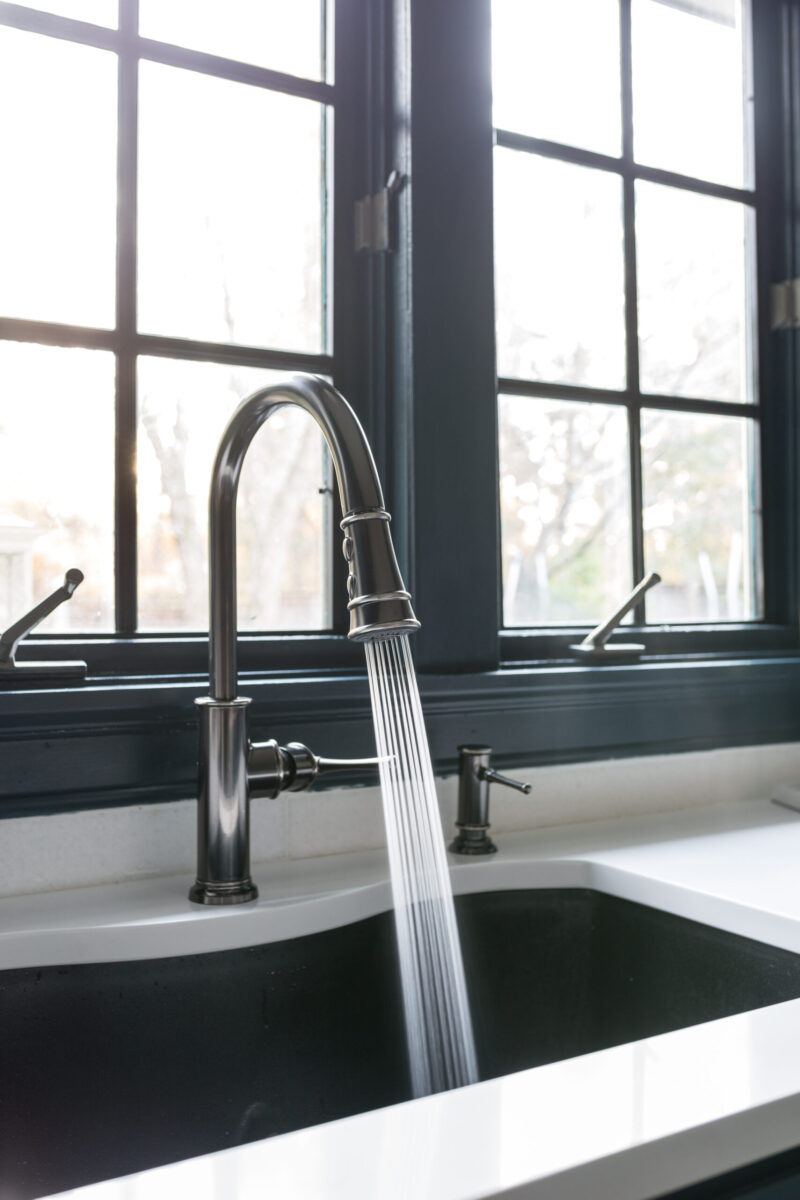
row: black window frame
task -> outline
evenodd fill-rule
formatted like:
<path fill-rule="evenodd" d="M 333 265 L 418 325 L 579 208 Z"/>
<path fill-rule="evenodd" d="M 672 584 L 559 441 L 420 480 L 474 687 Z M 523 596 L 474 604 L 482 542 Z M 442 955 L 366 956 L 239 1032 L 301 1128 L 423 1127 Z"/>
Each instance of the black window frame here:
<path fill-rule="evenodd" d="M 418 83 L 427 71 L 430 90 L 411 114 L 414 131 L 415 273 L 424 272 L 425 283 L 414 294 L 416 349 L 442 313 L 448 313 L 445 337 L 430 352 L 433 387 L 426 387 L 427 361 L 414 381 L 415 421 L 430 421 L 430 439 L 449 448 L 452 471 L 444 454 L 437 470 L 438 489 L 459 492 L 461 512 L 471 515 L 486 504 L 488 445 L 497 453 L 497 433 L 494 424 L 494 347 L 487 347 L 484 329 L 490 318 L 485 297 L 491 294 L 491 184 L 490 1 L 480 0 L 462 15 L 463 40 L 452 35 L 457 6 L 436 3 L 427 15 L 410 0 L 421 35 L 409 40 Z M 758 218 L 757 231 L 758 376 L 761 426 L 761 483 L 764 518 L 764 617 L 760 621 L 666 627 L 634 626 L 636 640 L 645 641 L 649 657 L 680 659 L 700 655 L 782 653 L 798 650 L 797 469 L 798 424 L 795 398 L 795 333 L 770 331 L 770 285 L 795 274 L 797 232 L 792 217 L 797 164 L 792 150 L 797 128 L 796 2 L 761 0 L 754 7 L 755 163 Z M 498 615 L 494 618 L 501 648 L 494 664 L 572 663 L 565 650 L 589 628 L 505 630 Z M 621 169 L 630 205 L 634 176 L 679 184 L 682 177 L 633 165 L 630 96 L 630 0 L 621 0 L 623 79 L 627 79 L 625 153 Z M 489 558 L 499 563 L 498 539 L 482 528 L 464 537 L 455 515 L 446 524 L 449 540 L 459 542 L 459 567 L 470 586 Z M 498 142 L 606 167 L 614 160 L 515 135 L 501 135 Z M 480 638 L 481 651 L 471 652 L 468 637 L 459 649 L 431 651 L 431 662 L 492 666 L 493 649 Z M 465 434 L 447 414 L 440 395 L 459 378 L 473 430 Z M 602 395 L 598 390 L 501 380 L 510 390 L 529 394 Z M 635 299 L 633 224 L 627 221 L 628 295 Z M 663 407 L 700 412 L 712 405 L 664 397 Z M 634 313 L 627 312 L 628 357 L 637 354 Z M 485 596 L 479 624 L 489 630 L 496 599 Z M 432 611 L 447 610 L 447 595 L 458 586 L 449 580 L 440 590 Z M 631 391 L 627 399 L 633 407 L 659 405 L 659 399 Z M 441 574 L 434 547 L 418 555 L 417 567 L 430 561 Z M 431 216 L 419 194 L 425 184 L 439 211 Z M 428 473 L 418 472 L 416 507 L 426 502 L 420 492 Z M 454 39 L 448 63 L 443 63 L 445 32 Z M 734 194 L 711 183 L 700 187 L 710 194 Z M 419 237 L 438 217 L 439 225 L 428 239 Z M 424 459 L 435 459 L 429 445 L 416 450 Z M 436 106 L 448 119 L 427 119 Z M 489 406 L 487 376 L 491 370 L 493 402 Z M 460 470 L 469 480 L 465 488 L 454 478 Z M 490 484 L 493 496 L 497 489 L 496 466 Z M 621 393 L 602 394 L 620 403 Z M 459 270 L 458 261 L 469 262 L 469 270 Z M 746 405 L 734 407 L 740 417 Z M 421 178 L 421 165 L 431 176 Z"/>
<path fill-rule="evenodd" d="M 778 391 L 786 388 L 774 358 L 780 352 L 769 325 L 771 283 L 787 276 L 780 274 L 778 196 L 780 167 L 770 132 L 780 124 L 776 114 L 777 80 L 773 55 L 766 46 L 774 37 L 768 5 L 753 4 L 748 14 L 748 34 L 754 51 L 752 69 L 755 99 L 752 115 L 753 177 L 752 186 L 727 186 L 636 162 L 634 153 L 631 0 L 621 0 L 620 21 L 622 149 L 618 158 L 499 129 L 495 130 L 495 146 L 591 168 L 621 180 L 623 196 L 626 385 L 616 390 L 499 376 L 497 394 L 605 403 L 626 411 L 628 419 L 632 570 L 634 580 L 644 578 L 643 477 L 640 437 L 643 410 L 730 417 L 752 421 L 758 431 L 760 508 L 765 516 L 757 532 L 760 564 L 763 570 L 763 614 L 748 621 L 645 623 L 646 598 L 634 608 L 632 630 L 649 655 L 724 653 L 756 649 L 794 649 L 798 645 L 795 621 L 796 599 L 785 586 L 787 580 L 774 569 L 776 561 L 787 562 L 797 530 L 774 520 L 786 482 L 785 473 L 775 469 L 774 449 L 761 434 Z M 738 202 L 753 214 L 755 270 L 748 333 L 755 345 L 755 398 L 733 402 L 657 394 L 643 390 L 640 383 L 635 222 L 635 188 L 638 181 L 656 183 L 700 195 Z M 537 628 L 504 627 L 502 634 L 505 661 L 552 657 L 569 659 L 569 646 L 586 633 L 584 626 Z"/>
<path fill-rule="evenodd" d="M 766 619 L 740 628 L 641 629 L 649 653 L 635 666 L 586 666 L 563 654 L 575 631 L 502 631 L 500 618 L 497 429 L 492 238 L 492 128 L 489 0 L 337 0 L 335 156 L 340 175 L 335 206 L 334 255 L 338 262 L 332 377 L 363 418 L 381 471 L 399 558 L 423 626 L 413 640 L 434 763 L 440 773 L 454 770 L 459 742 L 487 741 L 505 766 L 800 740 L 800 641 L 798 637 L 798 333 L 768 331 L 768 284 L 795 275 L 800 257 L 800 231 L 793 221 L 800 171 L 792 146 L 800 126 L 800 0 L 757 0 L 756 79 L 775 80 L 756 116 L 757 170 L 764 170 L 758 243 L 760 361 L 762 428 Z M 193 790 L 196 733 L 192 701 L 203 689 L 207 639 L 176 637 L 168 670 L 163 665 L 164 639 L 92 639 L 92 677 L 82 686 L 0 691 L 0 745 L 6 769 L 0 782 L 0 815 L 12 815 L 191 797 Z M 320 753 L 348 756 L 370 752 L 372 733 L 362 651 L 339 633 L 241 637 L 241 691 L 251 697 L 251 735 L 305 740 Z M 353 247 L 353 204 L 384 184 L 392 168 L 405 180 L 396 200 L 394 253 L 357 256 Z M 24 653 L 75 656 L 74 640 L 33 638 Z M 19 20 L 31 10 L 0 2 L 0 21 Z M 334 579 L 334 597 L 343 605 L 344 588 Z M 350 775 L 336 783 L 373 782 Z"/>
<path fill-rule="evenodd" d="M 115 271 L 115 325 L 107 330 L 39 320 L 0 317 L 0 339 L 33 344 L 105 350 L 115 355 L 114 633 L 62 635 L 40 634 L 22 644 L 18 659 L 41 657 L 44 644 L 48 659 L 84 658 L 92 677 L 204 671 L 207 660 L 207 636 L 202 632 L 140 632 L 137 628 L 137 485 L 135 469 L 137 429 L 137 358 L 144 356 L 319 374 L 333 379 L 370 425 L 363 385 L 364 337 L 358 284 L 351 272 L 335 267 L 338 260 L 351 257 L 353 220 L 345 217 L 359 191 L 357 180 L 364 170 L 363 137 L 354 136 L 363 99 L 365 54 L 357 3 L 337 0 L 335 22 L 328 21 L 332 0 L 324 4 L 320 40 L 320 62 L 332 58 L 340 64 L 338 81 L 304 79 L 269 69 L 144 37 L 138 33 L 139 0 L 119 0 L 119 25 L 113 29 L 11 3 L 0 3 L 0 26 L 109 51 L 118 59 L 117 240 Z M 153 62 L 312 101 L 325 106 L 322 166 L 329 206 L 335 189 L 341 197 L 323 231 L 323 273 L 333 275 L 333 285 L 325 298 L 326 348 L 316 354 L 145 333 L 137 328 L 136 300 L 137 256 L 138 63 Z M 357 662 L 354 652 L 334 632 L 346 628 L 345 570 L 339 555 L 332 553 L 334 538 L 331 529 L 331 630 L 255 634 L 243 637 L 243 661 L 254 669 L 278 669 L 314 661 L 303 654 L 310 638 L 315 653 L 334 663 Z"/>

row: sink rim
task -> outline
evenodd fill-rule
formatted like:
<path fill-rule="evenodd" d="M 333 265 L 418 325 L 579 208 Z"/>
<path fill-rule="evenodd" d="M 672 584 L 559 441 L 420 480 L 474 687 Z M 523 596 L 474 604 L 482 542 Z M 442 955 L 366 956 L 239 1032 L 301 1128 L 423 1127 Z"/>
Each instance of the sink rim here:
<path fill-rule="evenodd" d="M 186 901 L 183 875 L 19 897 L 0 902 L 5 927 L 0 930 L 0 969 L 163 958 L 255 946 L 337 928 L 392 909 L 392 900 L 384 854 L 371 853 L 276 864 L 257 902 L 236 908 L 201 908 Z M 523 889 L 588 888 L 800 954 L 800 920 L 765 911 L 705 891 L 614 864 L 603 853 L 553 857 L 509 852 L 488 860 L 459 862 L 450 870 L 454 894 Z"/>

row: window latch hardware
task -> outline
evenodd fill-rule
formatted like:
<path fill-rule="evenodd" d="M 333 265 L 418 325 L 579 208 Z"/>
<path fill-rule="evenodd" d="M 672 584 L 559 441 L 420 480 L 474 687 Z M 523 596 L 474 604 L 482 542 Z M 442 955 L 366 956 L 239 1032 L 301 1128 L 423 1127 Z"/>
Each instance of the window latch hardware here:
<path fill-rule="evenodd" d="M 88 666 L 82 661 L 28 662 L 17 663 L 15 656 L 17 648 L 22 639 L 59 605 L 71 597 L 85 577 L 78 568 L 72 568 L 66 572 L 63 584 L 0 635 L 0 684 L 11 679 L 84 678 Z"/>
<path fill-rule="evenodd" d="M 800 278 L 794 278 L 771 285 L 771 330 L 774 331 L 800 328 Z"/>
<path fill-rule="evenodd" d="M 391 199 L 401 190 L 406 178 L 396 170 L 392 170 L 383 189 L 372 195 L 367 196 L 355 202 L 355 252 L 366 251 L 370 253 L 390 252 L 393 248 L 394 235 Z"/>
<path fill-rule="evenodd" d="M 571 653 L 591 663 L 613 662 L 621 659 L 632 660 L 637 658 L 645 652 L 646 646 L 636 643 L 615 643 L 607 644 L 610 636 L 615 631 L 626 614 L 636 606 L 645 592 L 661 581 L 661 576 L 653 571 L 643 578 L 623 602 L 613 615 L 593 629 L 582 642 L 569 647 Z"/>

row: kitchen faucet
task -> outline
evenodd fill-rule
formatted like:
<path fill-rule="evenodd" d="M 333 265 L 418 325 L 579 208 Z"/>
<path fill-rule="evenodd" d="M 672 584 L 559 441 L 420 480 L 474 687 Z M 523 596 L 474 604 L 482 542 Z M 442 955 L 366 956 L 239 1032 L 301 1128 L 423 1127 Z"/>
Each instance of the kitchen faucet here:
<path fill-rule="evenodd" d="M 197 879 L 188 896 L 196 903 L 223 905 L 253 901 L 258 894 L 249 872 L 249 800 L 251 796 L 277 796 L 281 790 L 300 790 L 310 785 L 320 771 L 330 767 L 375 763 L 377 759 L 347 761 L 320 759 L 299 742 L 280 747 L 274 740 L 254 745 L 248 741 L 246 711 L 250 699 L 237 695 L 236 544 L 236 498 L 243 461 L 254 435 L 269 417 L 283 405 L 297 405 L 316 418 L 333 459 L 341 502 L 344 556 L 348 564 L 347 592 L 351 639 L 365 641 L 410 631 L 419 627 L 397 566 L 380 484 L 367 438 L 351 406 L 331 385 L 314 375 L 294 374 L 281 383 L 262 388 L 238 405 L 223 434 L 212 471 L 209 502 L 210 694 L 197 700 L 200 722 Z"/>

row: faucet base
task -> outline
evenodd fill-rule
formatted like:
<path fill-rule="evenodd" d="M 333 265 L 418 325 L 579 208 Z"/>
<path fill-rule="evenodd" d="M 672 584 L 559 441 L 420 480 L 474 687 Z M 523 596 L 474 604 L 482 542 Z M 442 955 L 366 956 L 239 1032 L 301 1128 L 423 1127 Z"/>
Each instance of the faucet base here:
<path fill-rule="evenodd" d="M 487 834 L 489 825 L 468 825 L 457 823 L 459 833 L 448 848 L 450 852 L 465 855 L 487 855 L 497 852 L 497 846 Z"/>
<path fill-rule="evenodd" d="M 249 902 L 258 898 L 258 890 L 252 879 L 248 878 L 231 884 L 212 884 L 197 880 L 188 893 L 190 902 L 209 905 L 231 905 Z"/>

